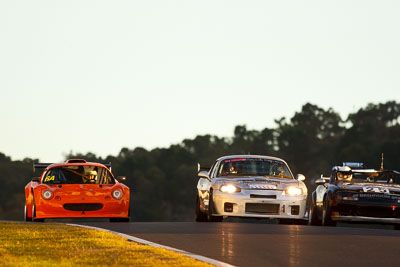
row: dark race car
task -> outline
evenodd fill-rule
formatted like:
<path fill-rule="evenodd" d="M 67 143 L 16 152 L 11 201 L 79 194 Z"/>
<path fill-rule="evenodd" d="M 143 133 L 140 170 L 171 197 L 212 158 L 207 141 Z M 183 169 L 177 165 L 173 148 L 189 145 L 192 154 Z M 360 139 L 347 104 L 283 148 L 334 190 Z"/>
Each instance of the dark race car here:
<path fill-rule="evenodd" d="M 393 170 L 384 170 L 366 169 L 362 168 L 362 164 L 345 164 L 333 167 L 331 176 L 328 182 L 322 177 L 315 182 L 318 186 L 312 194 L 312 201 L 309 213 L 309 224 L 314 225 L 336 226 L 337 221 L 385 223 L 394 224 L 397 230 L 400 225 L 400 172 Z"/>

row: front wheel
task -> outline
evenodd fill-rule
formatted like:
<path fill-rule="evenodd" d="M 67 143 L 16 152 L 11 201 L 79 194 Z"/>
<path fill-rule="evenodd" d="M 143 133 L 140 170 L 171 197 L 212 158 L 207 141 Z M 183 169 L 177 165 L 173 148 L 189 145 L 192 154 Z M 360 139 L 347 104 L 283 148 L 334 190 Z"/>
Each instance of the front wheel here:
<path fill-rule="evenodd" d="M 222 222 L 223 218 L 223 216 L 216 216 L 212 215 L 214 212 L 214 207 L 212 191 L 210 192 L 209 201 L 209 205 L 207 217 L 209 222 Z"/>
<path fill-rule="evenodd" d="M 109 221 L 112 222 L 129 222 L 130 220 L 129 216 L 128 218 L 109 218 Z"/>
<path fill-rule="evenodd" d="M 32 212 L 32 221 L 35 222 L 44 222 L 44 219 L 39 219 L 34 217 L 36 217 L 36 207 L 34 198 L 33 197 Z"/>
<path fill-rule="evenodd" d="M 325 199 L 323 203 L 322 221 L 322 225 L 325 226 L 331 226 L 335 227 L 336 225 L 336 221 L 333 221 L 331 217 L 331 207 L 329 204 L 329 200 L 327 199 Z"/>
<path fill-rule="evenodd" d="M 208 214 L 203 213 L 200 208 L 200 199 L 198 194 L 196 195 L 195 212 L 195 221 L 198 222 L 206 222 L 208 220 L 207 215 Z"/>
<path fill-rule="evenodd" d="M 311 225 L 315 225 L 313 226 L 320 225 L 321 225 L 321 221 L 319 220 L 316 207 L 313 205 L 312 205 L 309 210 L 308 224 Z"/>
<path fill-rule="evenodd" d="M 24 221 L 28 221 L 26 222 L 31 221 L 32 221 L 32 217 L 30 217 L 28 216 L 28 212 L 27 207 L 25 202 L 24 211 Z"/>

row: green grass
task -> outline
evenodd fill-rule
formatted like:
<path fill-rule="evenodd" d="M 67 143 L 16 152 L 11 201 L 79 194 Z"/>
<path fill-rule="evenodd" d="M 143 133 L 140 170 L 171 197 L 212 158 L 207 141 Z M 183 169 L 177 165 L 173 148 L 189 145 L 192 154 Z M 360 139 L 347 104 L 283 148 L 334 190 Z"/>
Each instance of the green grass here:
<path fill-rule="evenodd" d="M 127 241 L 126 239 L 110 233 L 106 231 L 102 231 L 70 226 L 61 224 L 45 223 L 0 223 L 0 265 L 3 266 L 212 266 L 210 265 L 168 250 L 149 246 Z"/>

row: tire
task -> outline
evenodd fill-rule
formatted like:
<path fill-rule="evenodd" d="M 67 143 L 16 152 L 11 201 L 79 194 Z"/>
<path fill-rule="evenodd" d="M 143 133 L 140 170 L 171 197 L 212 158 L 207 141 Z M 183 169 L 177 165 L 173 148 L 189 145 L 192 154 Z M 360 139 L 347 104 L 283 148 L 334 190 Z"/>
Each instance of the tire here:
<path fill-rule="evenodd" d="M 129 222 L 130 220 L 130 218 L 109 218 L 109 221 L 112 222 Z"/>
<path fill-rule="evenodd" d="M 216 216 L 212 215 L 214 212 L 213 195 L 211 190 L 209 198 L 209 206 L 208 211 L 207 218 L 209 222 L 222 222 L 223 218 L 223 216 Z"/>
<path fill-rule="evenodd" d="M 331 215 L 331 207 L 329 204 L 329 200 L 326 198 L 325 197 L 323 204 L 322 221 L 322 225 L 325 226 L 331 226 L 335 227 L 336 226 L 336 222 L 332 220 Z"/>
<path fill-rule="evenodd" d="M 318 226 L 322 225 L 322 222 L 319 220 L 316 207 L 312 204 L 312 205 L 309 210 L 308 223 L 309 225 Z"/>
<path fill-rule="evenodd" d="M 34 218 L 36 217 L 36 211 L 35 198 L 33 197 L 32 212 L 32 221 L 35 222 L 44 222 L 44 219 L 38 219 Z"/>
<path fill-rule="evenodd" d="M 28 215 L 27 206 L 25 202 L 24 211 L 24 221 L 28 222 L 32 221 L 32 217 L 28 217 Z"/>
<path fill-rule="evenodd" d="M 195 211 L 195 221 L 198 222 L 206 222 L 208 221 L 207 214 L 203 213 L 200 208 L 200 199 L 198 194 L 196 194 Z"/>

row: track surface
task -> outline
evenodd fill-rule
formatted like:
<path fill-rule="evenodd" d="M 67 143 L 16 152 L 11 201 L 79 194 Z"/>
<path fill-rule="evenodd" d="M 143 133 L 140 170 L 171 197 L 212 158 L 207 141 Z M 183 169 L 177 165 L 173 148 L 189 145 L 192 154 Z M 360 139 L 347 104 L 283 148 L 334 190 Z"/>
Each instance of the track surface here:
<path fill-rule="evenodd" d="M 289 225 L 245 223 L 192 223 L 188 222 L 174 223 L 103 223 L 97 222 L 84 224 L 103 228 L 123 233 L 164 245 L 176 248 L 239 266 L 373 266 L 400 266 L 400 231 L 385 229 L 305 226 Z"/>

